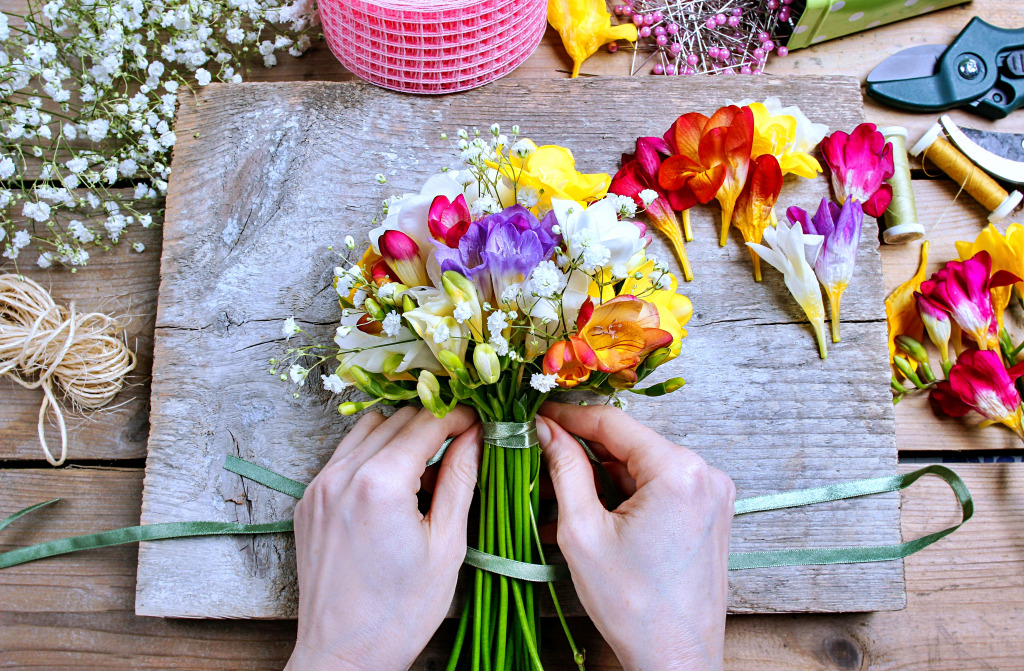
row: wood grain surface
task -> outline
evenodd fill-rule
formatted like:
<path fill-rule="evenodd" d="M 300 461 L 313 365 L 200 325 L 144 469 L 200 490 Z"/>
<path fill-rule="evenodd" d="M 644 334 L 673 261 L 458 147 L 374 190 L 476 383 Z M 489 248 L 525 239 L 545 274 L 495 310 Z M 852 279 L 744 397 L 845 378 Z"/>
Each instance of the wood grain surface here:
<path fill-rule="evenodd" d="M 1021 464 L 955 465 L 971 487 L 979 509 L 975 519 L 955 535 L 906 561 L 907 609 L 867 615 L 730 616 L 727 631 L 727 669 L 809 671 L 845 669 L 950 671 L 983 669 L 1024 670 L 1024 587 L 1021 583 Z M 136 553 L 110 549 L 95 552 L 95 571 L 83 574 L 59 558 L 37 565 L 22 588 L 14 578 L 0 583 L 0 667 L 18 669 L 281 669 L 295 637 L 294 621 L 200 621 L 137 617 L 133 614 Z M 60 518 L 67 508 L 27 533 L 13 526 L 0 534 L 4 549 L 77 531 L 109 528 L 137 522 L 141 496 L 139 459 L 145 455 L 146 417 L 129 430 L 131 416 L 118 412 L 88 420 L 70 447 L 72 463 L 101 459 L 129 465 L 134 488 L 107 480 L 97 487 L 76 487 L 78 468 L 38 471 L 22 467 L 42 463 L 35 439 L 35 414 L 39 400 L 22 394 L 13 384 L 0 379 L 0 516 L 55 494 L 67 496 L 69 506 L 82 497 L 110 511 L 107 516 Z M 814 46 L 769 63 L 770 74 L 845 74 L 861 79 L 882 59 L 908 46 L 948 42 L 975 14 L 1004 28 L 1023 24 L 1019 0 L 976 0 L 971 3 Z M 125 254 L 126 263 L 104 262 L 101 254 L 75 277 L 63 272 L 30 273 L 53 290 L 55 298 L 72 297 L 103 308 L 113 281 L 139 316 L 155 317 L 159 262 L 159 230 L 143 255 Z M 895 409 L 899 450 L 940 457 L 944 450 L 970 450 L 984 460 L 1021 454 L 1020 446 L 1003 429 L 968 430 L 957 423 L 935 418 L 926 405 L 905 400 Z M 914 185 L 937 263 L 948 257 L 955 240 L 972 238 L 984 223 L 984 213 L 964 194 L 952 203 L 958 189 L 940 176 L 930 180 L 916 170 Z M 280 66 L 268 70 L 255 63 L 245 76 L 250 81 L 335 81 L 353 79 L 319 42 L 301 59 L 282 57 Z M 554 31 L 549 29 L 538 51 L 510 77 L 564 79 L 571 65 Z M 952 502 L 941 488 L 917 510 L 912 502 L 921 494 L 916 488 L 905 496 L 902 523 L 905 539 L 935 529 L 941 524 L 929 506 Z M 935 115 L 898 112 L 865 100 L 866 117 L 879 125 L 906 125 L 913 139 L 934 122 Z M 621 669 L 614 656 L 583 618 L 572 618 L 574 630 L 588 649 L 588 669 Z M 906 280 L 916 259 L 916 249 L 884 246 L 881 253 L 887 287 Z M 598 52 L 584 67 L 584 76 L 628 74 L 628 53 Z M 1024 112 L 992 123 L 955 110 L 951 116 L 969 126 L 1024 133 Z M 418 671 L 437 668 L 454 629 L 449 621 L 415 666 Z M 151 358 L 151 325 L 139 329 L 139 358 Z M 545 650 L 555 669 L 566 669 L 564 650 Z M 24 12 L 25 0 L 0 0 L 0 10 Z M 545 621 L 547 642 L 561 640 L 555 622 Z M 79 606 L 87 594 L 113 595 Z M 142 398 L 148 398 L 148 380 L 142 380 Z M 642 115 L 642 105 L 627 116 Z"/>
<path fill-rule="evenodd" d="M 291 388 L 263 372 L 268 359 L 283 352 L 280 323 L 292 313 L 322 338 L 331 338 L 339 312 L 329 284 L 334 263 L 327 248 L 349 232 L 364 240 L 368 216 L 386 195 L 415 189 L 444 163 L 448 148 L 439 131 L 517 122 L 539 143 L 556 142 L 572 147 L 583 172 L 612 171 L 635 137 L 663 132 L 684 108 L 710 113 L 730 97 L 776 95 L 833 127 L 851 127 L 861 120 L 859 90 L 851 78 L 764 78 L 694 84 L 614 78 L 569 82 L 514 80 L 443 100 L 387 94 L 362 83 L 212 86 L 180 100 L 173 174 L 168 196 L 156 332 L 151 430 L 142 516 L 145 523 L 195 519 L 269 521 L 290 515 L 291 500 L 217 470 L 227 453 L 254 460 L 301 481 L 310 481 L 352 422 L 313 394 L 291 398 Z M 630 413 L 671 439 L 694 449 L 735 479 L 741 497 L 890 473 L 896 457 L 876 227 L 867 222 L 857 273 L 844 301 L 844 339 L 820 362 L 811 330 L 776 272 L 768 270 L 761 285 L 752 282 L 749 255 L 734 239 L 725 249 L 718 247 L 714 207 L 693 211 L 695 241 L 687 247 L 698 277 L 682 288 L 696 306 L 682 354 L 658 374 L 687 377 L 688 385 L 676 395 L 631 401 Z M 292 541 L 286 538 L 218 539 L 203 538 L 142 545 L 136 611 L 144 616 L 293 617 L 296 602 Z M 732 612 L 864 611 L 903 607 L 902 566 L 896 563 L 762 569 L 734 574 L 730 602 Z M 806 546 L 889 544 L 898 536 L 898 496 L 891 495 L 856 504 L 832 504 L 813 515 L 801 510 L 775 512 L 736 521 L 735 551 Z M 789 180 L 780 203 L 813 208 L 828 191 L 826 180 Z M 626 111 L 642 88 L 651 98 L 643 119 L 604 121 L 589 114 L 599 104 L 612 119 Z M 376 185 L 370 178 L 382 170 L 393 185 Z M 657 237 L 655 254 L 670 259 L 664 240 Z"/>

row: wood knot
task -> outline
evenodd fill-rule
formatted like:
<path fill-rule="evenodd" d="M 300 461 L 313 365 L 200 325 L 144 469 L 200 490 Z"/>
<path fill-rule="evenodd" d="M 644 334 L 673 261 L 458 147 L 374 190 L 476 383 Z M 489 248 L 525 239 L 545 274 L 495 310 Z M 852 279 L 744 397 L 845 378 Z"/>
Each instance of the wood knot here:
<path fill-rule="evenodd" d="M 849 670 L 860 669 L 862 664 L 862 654 L 856 643 L 847 638 L 830 638 L 825 641 L 824 645 L 824 649 L 826 656 L 831 663 L 840 669 Z"/>

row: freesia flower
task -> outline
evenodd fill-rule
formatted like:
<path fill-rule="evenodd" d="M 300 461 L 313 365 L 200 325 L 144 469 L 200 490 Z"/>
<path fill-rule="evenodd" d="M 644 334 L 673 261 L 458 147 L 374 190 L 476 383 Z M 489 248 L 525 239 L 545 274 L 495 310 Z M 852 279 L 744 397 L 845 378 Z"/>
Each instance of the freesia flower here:
<path fill-rule="evenodd" d="M 938 349 L 942 363 L 949 361 L 949 343 L 952 332 L 952 324 L 948 312 L 930 299 L 918 292 L 914 294 L 916 299 L 918 312 L 929 338 Z"/>
<path fill-rule="evenodd" d="M 446 293 L 432 287 L 415 287 L 408 292 L 414 296 L 418 306 L 414 309 L 405 311 L 402 316 L 427 346 L 436 359 L 442 350 L 450 351 L 457 356 L 459 360 L 464 362 L 469 341 L 472 336 L 469 323 L 459 323 L 453 316 L 455 305 Z"/>
<path fill-rule="evenodd" d="M 422 286 L 430 284 L 421 250 L 413 238 L 399 230 L 386 230 L 377 241 L 380 253 L 388 268 L 394 271 L 402 283 L 408 286 Z M 378 279 L 375 273 L 374 280 Z"/>
<path fill-rule="evenodd" d="M 736 202 L 746 182 L 751 159 L 753 136 L 753 115 L 748 107 L 727 106 L 720 109 L 709 119 L 700 114 L 692 113 L 679 117 L 664 137 L 675 153 L 663 163 L 659 172 L 659 185 L 668 191 L 673 208 L 677 210 L 688 209 L 697 202 L 708 203 L 713 198 L 717 198 L 722 208 L 722 228 L 720 244 L 725 246 Z"/>
<path fill-rule="evenodd" d="M 468 228 L 471 222 L 469 207 L 463 194 L 459 194 L 454 200 L 450 200 L 446 195 L 440 194 L 434 198 L 428 211 L 428 228 L 433 238 L 451 248 L 458 246 L 458 241 Z"/>
<path fill-rule="evenodd" d="M 822 198 L 815 216 L 811 217 L 802 208 L 790 207 L 787 213 L 791 223 L 800 225 L 805 233 L 823 236 L 823 247 L 814 264 L 815 272 L 830 301 L 833 342 L 840 342 L 840 308 L 842 296 L 852 279 L 857 252 L 862 233 L 863 213 L 859 201 L 849 199 L 841 208 L 827 198 Z"/>
<path fill-rule="evenodd" d="M 936 410 L 953 417 L 960 417 L 972 410 L 985 417 L 988 422 L 1001 423 L 1009 427 L 1023 440 L 1021 398 L 1014 383 L 1024 372 L 1024 364 L 1018 364 L 1007 371 L 998 352 L 969 349 L 962 353 L 950 371 L 947 379 L 939 382 L 931 392 L 930 399 Z"/>
<path fill-rule="evenodd" d="M 554 199 L 550 202 L 565 242 L 569 259 L 580 264 L 581 268 L 588 272 L 610 270 L 615 277 L 625 277 L 635 264 L 643 259 L 643 252 L 647 242 L 641 230 L 633 221 L 620 221 L 614 205 L 610 200 L 601 200 L 585 208 L 577 202 L 558 199 Z"/>
<path fill-rule="evenodd" d="M 811 154 L 828 132 L 828 125 L 812 122 L 796 104 L 784 108 L 778 97 L 769 97 L 762 103 L 748 99 L 733 104 L 741 107 L 748 106 L 752 111 L 754 122 L 754 136 L 751 155 L 755 157 L 772 153 L 778 160 L 783 174 L 795 174 L 812 180 L 822 169 L 819 163 Z"/>
<path fill-rule="evenodd" d="M 808 260 L 815 262 L 823 244 L 823 238 L 819 235 L 805 234 L 801 226 L 797 225 L 790 226 L 781 220 L 776 228 L 768 228 L 763 236 L 769 247 L 748 241 L 747 246 L 754 249 L 762 259 L 783 273 L 785 284 L 812 324 L 818 342 L 820 358 L 827 358 L 827 346 L 824 333 L 824 308 L 817 278 Z"/>
<path fill-rule="evenodd" d="M 668 346 L 673 342 L 672 334 L 660 328 L 659 311 L 654 304 L 629 295 L 621 295 L 595 307 L 591 300 L 584 304 L 577 320 L 578 334 L 595 353 L 597 370 L 615 375 L 628 384 L 637 381 L 635 369 L 649 353 L 659 348 Z"/>
<path fill-rule="evenodd" d="M 1002 287 L 1022 280 L 1008 271 L 1001 271 L 991 274 L 991 257 L 987 251 L 982 251 L 965 261 L 951 261 L 921 285 L 921 293 L 935 304 L 948 312 L 963 332 L 973 339 L 980 350 L 997 349 L 997 322 L 990 291 L 992 287 Z"/>
<path fill-rule="evenodd" d="M 338 357 L 340 365 L 336 374 L 344 381 L 350 383 L 354 381 L 348 370 L 354 365 L 372 373 L 384 373 L 384 362 L 397 354 L 401 356 L 401 361 L 394 370 L 396 374 L 401 374 L 411 369 L 425 369 L 440 374 L 445 372 L 425 342 L 418 338 L 407 327 L 402 326 L 396 336 L 386 336 L 379 330 L 377 335 L 363 332 L 356 326 L 366 314 L 354 312 L 342 318 L 334 340 L 342 352 Z"/>
<path fill-rule="evenodd" d="M 538 203 L 530 210 L 537 214 L 546 213 L 551 207 L 551 199 L 556 198 L 588 203 L 603 197 L 607 192 L 612 177 L 604 173 L 584 174 L 577 171 L 573 154 L 569 149 L 555 145 L 536 146 L 525 138 L 519 142 L 527 142 L 534 147 L 524 158 L 515 151 L 499 164 L 488 162 L 488 166 L 497 170 L 505 177 L 516 182 L 518 186 L 532 189 L 539 195 Z M 502 206 L 515 205 L 515 195 L 511 193 L 502 196 Z"/>
<path fill-rule="evenodd" d="M 386 230 L 398 230 L 406 234 L 416 243 L 425 266 L 429 257 L 433 255 L 434 248 L 431 243 L 433 239 L 428 224 L 430 208 L 436 197 L 441 194 L 451 201 L 464 193 L 464 187 L 449 174 L 444 173 L 430 176 L 418 194 L 406 194 L 400 198 L 392 199 L 388 209 L 388 214 L 382 224 L 368 232 L 373 251 L 380 255 L 379 239 Z M 469 198 L 467 204 L 472 205 L 473 198 Z M 471 193 L 468 188 L 465 193 Z"/>
<path fill-rule="evenodd" d="M 693 277 L 692 272 L 684 245 L 684 239 L 691 240 L 689 221 L 689 210 L 683 210 L 683 229 L 681 233 L 679 222 L 668 198 L 666 191 L 662 189 L 658 181 L 658 173 L 664 157 L 672 153 L 665 139 L 654 137 L 640 137 L 637 141 L 635 154 L 624 154 L 622 158 L 622 167 L 612 179 L 608 192 L 624 196 L 632 197 L 638 207 L 646 207 L 646 214 L 656 228 L 667 236 L 681 265 L 685 279 L 689 282 Z M 640 195 L 646 190 L 653 190 L 658 196 L 647 204 Z"/>
<path fill-rule="evenodd" d="M 822 154 L 830 169 L 833 187 L 837 199 L 842 203 L 851 198 L 861 202 L 864 212 L 878 218 L 887 208 L 892 198 L 892 187 L 884 181 L 894 176 L 892 147 L 872 123 L 862 123 L 856 127 L 852 134 L 836 131 L 821 142 Z"/>
<path fill-rule="evenodd" d="M 734 223 L 741 233 L 745 242 L 760 243 L 765 229 L 771 224 L 771 214 L 781 192 L 783 177 L 778 161 L 772 154 L 765 154 L 752 161 L 746 184 L 737 201 L 734 213 Z M 754 270 L 755 281 L 761 281 L 760 261 L 757 255 L 750 249 Z"/>
<path fill-rule="evenodd" d="M 928 260 L 929 241 L 924 241 L 921 247 L 921 257 L 918 269 L 913 276 L 894 290 L 885 300 L 889 345 L 890 363 L 892 364 L 897 353 L 906 355 L 896 342 L 896 338 L 901 335 L 906 335 L 918 341 L 923 338 L 924 326 L 918 311 L 915 296 L 925 279 Z M 910 358 L 911 365 L 915 365 L 913 358 Z"/>
<path fill-rule="evenodd" d="M 593 370 L 596 370 L 597 362 L 596 355 L 592 348 L 578 336 L 573 335 L 552 344 L 543 358 L 542 367 L 545 374 L 556 376 L 558 386 L 565 388 L 572 388 L 587 380 Z"/>
<path fill-rule="evenodd" d="M 1024 226 L 1015 223 L 1010 225 L 1002 235 L 994 225 L 990 224 L 979 234 L 973 242 L 956 242 L 956 248 L 961 261 L 969 259 L 982 251 L 987 251 L 992 259 L 992 271 L 1006 271 L 1024 279 Z M 1008 285 L 992 288 L 992 301 L 999 328 L 1002 328 L 1004 312 L 1009 304 L 1013 288 Z M 1019 294 L 1024 295 L 1024 282 L 1019 282 L 1015 285 Z"/>

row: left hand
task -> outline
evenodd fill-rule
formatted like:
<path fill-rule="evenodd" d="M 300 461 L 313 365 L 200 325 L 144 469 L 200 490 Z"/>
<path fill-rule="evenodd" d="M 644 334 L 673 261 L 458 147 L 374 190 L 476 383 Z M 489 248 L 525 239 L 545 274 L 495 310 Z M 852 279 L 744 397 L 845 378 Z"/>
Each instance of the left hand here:
<path fill-rule="evenodd" d="M 315 477 L 294 511 L 299 591 L 298 639 L 287 670 L 309 671 L 324 669 L 395 671 L 408 669 L 442 622 L 453 600 L 458 573 L 467 549 L 467 520 L 479 469 L 481 434 L 474 412 L 461 405 L 440 421 L 427 411 L 404 407 L 387 419 L 375 411 L 361 417 L 321 472 Z M 428 515 L 422 515 L 417 508 L 417 494 L 426 462 L 449 436 L 457 436 L 443 459 Z"/>

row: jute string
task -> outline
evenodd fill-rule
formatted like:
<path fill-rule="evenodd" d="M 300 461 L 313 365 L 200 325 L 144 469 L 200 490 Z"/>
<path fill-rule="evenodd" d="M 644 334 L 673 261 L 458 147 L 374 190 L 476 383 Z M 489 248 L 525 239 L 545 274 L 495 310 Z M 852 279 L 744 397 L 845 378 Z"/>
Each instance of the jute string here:
<path fill-rule="evenodd" d="M 124 378 L 136 365 L 135 355 L 118 336 L 122 326 L 119 320 L 102 313 L 78 314 L 73 303 L 68 307 L 58 305 L 46 290 L 32 280 L 11 274 L 0 275 L 0 373 L 28 389 L 42 388 L 44 396 L 39 413 L 37 426 L 39 441 L 47 461 L 54 466 L 62 465 L 67 456 L 67 430 L 63 412 L 54 394 L 54 387 L 74 410 L 96 410 L 112 400 L 124 386 Z M 48 409 L 52 411 L 60 432 L 61 446 L 59 459 L 53 457 L 45 437 L 45 421 Z"/>

